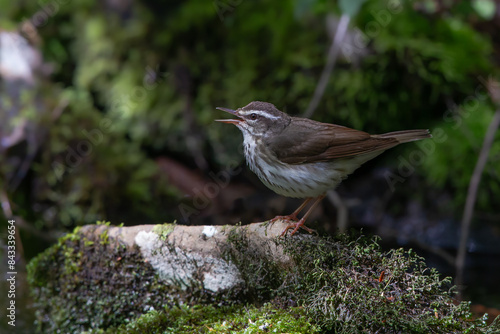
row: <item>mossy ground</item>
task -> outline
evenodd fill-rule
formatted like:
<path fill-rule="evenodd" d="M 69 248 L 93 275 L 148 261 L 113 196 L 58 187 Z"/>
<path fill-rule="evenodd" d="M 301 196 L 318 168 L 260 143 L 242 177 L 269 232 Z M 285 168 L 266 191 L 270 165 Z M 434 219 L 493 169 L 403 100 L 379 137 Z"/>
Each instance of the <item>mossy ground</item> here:
<path fill-rule="evenodd" d="M 281 296 L 294 300 L 305 309 L 312 322 L 320 325 L 323 329 L 337 333 L 447 333 L 480 332 L 486 328 L 485 319 L 473 320 L 468 303 L 456 303 L 450 277 L 442 279 L 435 269 L 427 267 L 421 258 L 411 251 L 399 249 L 382 252 L 375 238 L 353 237 L 346 235 L 340 235 L 335 238 L 314 239 L 304 235 L 299 243 L 290 238 L 280 241 L 297 264 L 283 281 Z"/>
<path fill-rule="evenodd" d="M 117 244 L 103 233 L 92 240 L 84 238 L 77 231 L 61 239 L 59 243 L 34 259 L 29 266 L 29 278 L 37 305 L 37 326 L 43 333 L 58 330 L 74 333 L 85 331 L 104 333 L 302 333 L 500 333 L 500 324 L 486 325 L 486 317 L 473 320 L 468 303 L 455 303 L 449 278 L 442 279 L 436 270 L 428 268 L 414 252 L 399 249 L 386 252 L 380 250 L 376 239 L 359 236 L 341 235 L 334 238 L 321 238 L 305 235 L 270 240 L 267 246 L 257 245 L 238 227 L 229 232 L 228 243 L 219 245 L 222 255 L 238 267 L 245 282 L 240 288 L 216 296 L 202 290 L 178 291 L 159 281 L 152 267 L 143 260 L 139 250 L 128 251 L 125 246 Z M 288 263 L 278 263 L 268 248 L 276 245 L 281 246 L 292 261 Z"/>
<path fill-rule="evenodd" d="M 291 333 L 320 333 L 320 327 L 310 323 L 303 308 L 296 307 L 287 309 L 280 309 L 270 303 L 259 307 L 251 305 L 245 306 L 227 306 L 217 307 L 210 305 L 198 305 L 194 307 L 180 306 L 168 309 L 163 312 L 151 311 L 130 323 L 124 324 L 117 328 L 113 328 L 101 333 L 116 333 L 133 334 L 156 333 L 174 333 L 178 334 L 201 333 L 223 334 L 232 333 Z"/>
<path fill-rule="evenodd" d="M 302 235 L 274 240 L 293 260 L 294 264 L 286 268 L 276 264 L 266 251 L 256 248 L 242 233 L 235 233 L 229 238 L 231 246 L 227 249 L 230 257 L 240 270 L 247 283 L 246 289 L 255 301 L 270 299 L 282 305 L 303 307 L 309 320 L 325 332 L 338 333 L 466 333 L 500 332 L 500 325 L 486 326 L 487 316 L 474 320 L 467 302 L 459 303 L 453 299 L 455 289 L 451 284 L 451 278 L 441 278 L 439 273 L 434 269 L 426 266 L 423 259 L 410 250 L 397 249 L 382 253 L 376 238 L 344 234 L 331 238 L 318 238 L 307 235 Z"/>

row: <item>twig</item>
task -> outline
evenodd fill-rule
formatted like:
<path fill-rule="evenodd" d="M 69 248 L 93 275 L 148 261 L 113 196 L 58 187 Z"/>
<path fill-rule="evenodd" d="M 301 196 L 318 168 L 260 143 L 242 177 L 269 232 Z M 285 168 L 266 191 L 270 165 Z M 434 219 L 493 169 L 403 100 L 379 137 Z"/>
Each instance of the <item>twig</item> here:
<path fill-rule="evenodd" d="M 453 266 L 453 265 L 455 261 L 455 257 L 451 254 L 445 250 L 439 247 L 427 244 L 422 242 L 415 238 L 411 238 L 410 241 L 415 243 L 418 247 L 429 252 L 433 253 L 438 256 L 445 260 L 450 267 Z"/>
<path fill-rule="evenodd" d="M 331 45 L 328 54 L 326 63 L 315 91 L 306 111 L 304 112 L 303 116 L 307 118 L 311 117 L 318 105 L 324 93 L 339 54 L 341 48 L 341 44 L 345 37 L 350 20 L 350 16 L 346 14 L 343 14 L 340 19 Z M 328 198 L 337 209 L 337 225 L 341 233 L 345 231 L 347 227 L 348 211 L 337 192 L 332 190 L 327 193 Z"/>
<path fill-rule="evenodd" d="M 304 117 L 309 118 L 311 117 L 318 105 L 323 95 L 337 59 L 341 48 L 341 44 L 345 37 L 350 20 L 350 16 L 346 14 L 343 14 L 340 19 L 338 26 L 328 53 L 327 61 L 315 90 L 313 97 L 307 109 L 303 115 Z"/>
<path fill-rule="evenodd" d="M 438 256 L 448 263 L 448 265 L 453 266 L 455 262 L 455 257 L 450 253 L 443 249 L 439 247 L 424 243 L 415 238 L 406 235 L 404 236 L 406 244 L 412 244 L 421 249 L 434 254 Z M 401 232 L 395 229 L 390 229 L 384 230 L 384 237 L 386 235 L 395 239 L 401 236 Z"/>
<path fill-rule="evenodd" d="M 45 141 L 48 133 L 48 129 L 40 122 L 34 130 L 26 132 L 24 138 L 28 144 L 27 148 L 27 153 L 17 171 L 12 178 L 9 185 L 10 191 L 15 191 L 25 177 L 32 164 L 32 163 L 35 158 L 39 148 Z M 52 112 L 51 117 L 51 121 L 53 122 L 58 119 L 64 110 L 69 104 L 69 100 L 63 98 Z"/>
<path fill-rule="evenodd" d="M 10 201 L 7 194 L 4 190 L 0 190 L 0 201 L 2 209 L 4 216 L 8 219 L 13 219 L 13 214 L 11 206 Z M 16 246 L 21 259 L 25 262 L 24 254 L 24 250 L 19 230 L 17 227 L 15 230 L 15 236 Z"/>
<path fill-rule="evenodd" d="M 342 200 L 339 194 L 334 190 L 331 190 L 327 192 L 327 197 L 336 208 L 337 210 L 337 226 L 339 230 L 339 233 L 345 233 L 347 229 L 348 221 L 348 209 L 346 205 Z"/>
<path fill-rule="evenodd" d="M 455 265 L 456 267 L 456 279 L 455 284 L 457 285 L 460 299 L 463 291 L 465 258 L 467 251 L 467 245 L 468 237 L 478 190 L 482 174 L 488 159 L 489 152 L 495 137 L 496 132 L 500 124 L 500 108 L 495 113 L 486 133 L 479 156 L 469 184 L 465 207 L 461 223 L 461 236 Z"/>

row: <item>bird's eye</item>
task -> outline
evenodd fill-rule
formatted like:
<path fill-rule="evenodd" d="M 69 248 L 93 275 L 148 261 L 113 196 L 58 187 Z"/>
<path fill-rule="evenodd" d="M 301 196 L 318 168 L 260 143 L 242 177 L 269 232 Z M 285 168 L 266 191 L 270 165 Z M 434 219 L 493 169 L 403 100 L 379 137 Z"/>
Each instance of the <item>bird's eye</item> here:
<path fill-rule="evenodd" d="M 258 115 L 254 113 L 253 112 L 250 116 L 251 121 L 252 120 L 256 120 L 258 117 Z"/>

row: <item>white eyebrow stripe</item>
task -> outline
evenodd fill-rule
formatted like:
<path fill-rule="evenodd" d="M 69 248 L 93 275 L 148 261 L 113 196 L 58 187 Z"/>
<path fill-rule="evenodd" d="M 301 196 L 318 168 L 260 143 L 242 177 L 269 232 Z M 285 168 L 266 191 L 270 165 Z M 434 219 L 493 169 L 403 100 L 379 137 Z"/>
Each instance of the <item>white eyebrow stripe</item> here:
<path fill-rule="evenodd" d="M 279 117 L 274 115 L 272 115 L 265 111 L 259 110 L 241 110 L 240 113 L 241 114 L 245 116 L 249 115 L 253 113 L 258 114 L 258 115 L 272 119 L 279 119 Z"/>

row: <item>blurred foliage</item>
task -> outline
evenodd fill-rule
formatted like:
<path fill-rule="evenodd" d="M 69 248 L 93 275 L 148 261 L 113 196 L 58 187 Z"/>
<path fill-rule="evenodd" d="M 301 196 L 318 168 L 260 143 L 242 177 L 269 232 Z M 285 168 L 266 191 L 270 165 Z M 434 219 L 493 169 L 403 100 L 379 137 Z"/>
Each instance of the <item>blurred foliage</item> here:
<path fill-rule="evenodd" d="M 443 142 L 435 146 L 436 151 L 428 155 L 424 162 L 427 172 L 429 181 L 439 188 L 449 186 L 453 189 L 460 189 L 455 194 L 455 198 L 458 203 L 465 203 L 469 181 L 478 159 L 468 158 L 478 156 L 482 146 L 486 130 L 493 116 L 493 110 L 489 104 L 484 102 L 485 96 L 480 95 L 467 103 L 447 111 L 445 115 L 445 123 L 436 131 L 443 131 Z M 482 176 L 482 181 L 483 186 L 479 188 L 477 202 L 477 209 L 486 210 L 493 207 L 495 199 L 500 193 L 500 141 L 496 140 L 492 146 L 487 164 Z"/>
<path fill-rule="evenodd" d="M 255 100 L 268 101 L 296 116 L 306 109 L 325 61 L 330 39 L 324 20 L 329 15 L 339 15 L 337 4 L 325 0 L 265 1 L 174 1 L 160 4 L 151 0 L 141 1 L 15 2 L 0 0 L 0 28 L 9 29 L 27 18 L 37 29 L 45 61 L 53 67 L 50 82 L 44 83 L 46 109 L 64 102 L 68 103 L 59 119 L 39 123 L 48 130 L 26 181 L 12 197 L 21 216 L 36 216 L 39 223 L 74 225 L 115 217 L 127 217 L 128 222 L 174 218 L 177 193 L 159 173 L 153 158 L 168 154 L 201 169 L 217 169 L 231 161 L 242 161 L 236 129 L 226 131 L 212 120 L 221 117 L 215 106 L 236 108 Z M 499 73 L 492 59 L 493 47 L 490 40 L 473 25 L 489 16 L 487 7 L 461 2 L 443 8 L 430 0 L 394 2 L 372 0 L 366 2 L 353 20 L 354 26 L 314 118 L 321 121 L 334 122 L 376 133 L 409 128 L 444 127 L 449 139 L 425 160 L 425 174 L 436 186 L 449 186 L 456 195 L 458 205 L 462 204 L 480 145 L 493 109 L 487 98 L 455 129 L 444 113 L 454 104 L 461 105 L 480 85 L 478 78 Z M 488 209 L 500 194 L 498 158 L 488 164 L 488 174 L 479 196 L 481 208 Z M 90 137 L 97 141 L 81 159 L 70 155 Z M 19 113 L 24 117 L 32 111 L 28 103 Z M 490 156 L 498 157 L 500 147 L 496 144 Z"/>

